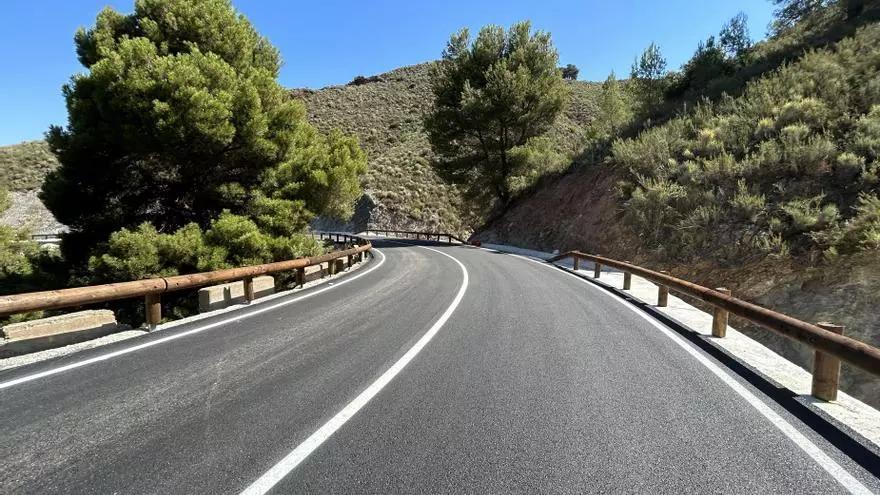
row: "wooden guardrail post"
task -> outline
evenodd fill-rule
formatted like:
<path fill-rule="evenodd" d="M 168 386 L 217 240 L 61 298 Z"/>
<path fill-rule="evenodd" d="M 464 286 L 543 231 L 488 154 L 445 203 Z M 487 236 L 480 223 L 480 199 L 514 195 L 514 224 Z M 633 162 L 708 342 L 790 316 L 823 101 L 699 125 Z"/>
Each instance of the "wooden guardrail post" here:
<path fill-rule="evenodd" d="M 336 259 L 328 261 L 328 269 L 327 271 L 329 276 L 331 276 L 335 275 L 336 271 Z"/>
<path fill-rule="evenodd" d="M 159 293 L 152 293 L 145 296 L 145 316 L 147 328 L 151 331 L 156 329 L 156 328 L 161 321 L 161 297 Z"/>
<path fill-rule="evenodd" d="M 573 269 L 574 271 L 578 271 L 580 268 L 580 259 L 578 256 L 574 256 L 572 257 L 573 261 Z"/>
<path fill-rule="evenodd" d="M 598 279 L 601 275 L 601 270 L 602 266 L 599 262 L 594 262 L 594 278 Z"/>
<path fill-rule="evenodd" d="M 255 298 L 254 288 L 253 277 L 246 277 L 243 281 L 244 292 L 245 298 L 248 303 L 252 302 Z"/>
<path fill-rule="evenodd" d="M 631 290 L 631 281 L 632 275 L 629 271 L 624 271 L 623 278 L 623 290 Z M 630 264 L 632 263 L 628 260 L 624 263 Z"/>
<path fill-rule="evenodd" d="M 811 393 L 815 397 L 825 401 L 833 401 L 837 399 L 840 371 L 840 360 L 837 358 L 817 350 L 814 353 L 814 360 L 812 378 L 812 389 Z M 821 328 L 837 334 L 842 335 L 845 327 L 826 322 L 820 322 L 816 324 Z"/>
<path fill-rule="evenodd" d="M 296 271 L 296 282 L 295 282 L 299 287 L 303 287 L 305 282 L 305 268 L 298 268 Z"/>
<path fill-rule="evenodd" d="M 666 307 L 668 304 L 669 287 L 659 284 L 658 285 L 658 296 L 657 307 Z M 665 271 L 659 272 L 663 274 L 669 274 Z"/>
<path fill-rule="evenodd" d="M 353 264 L 353 260 L 352 262 L 353 255 L 348 255 L 347 258 L 347 269 L 351 269 L 351 268 Z"/>
<path fill-rule="evenodd" d="M 727 310 L 715 305 L 713 314 L 712 331 L 712 337 L 723 338 L 726 336 L 726 331 L 728 324 L 729 314 Z M 714 290 L 726 295 L 731 295 L 731 290 L 721 287 Z"/>

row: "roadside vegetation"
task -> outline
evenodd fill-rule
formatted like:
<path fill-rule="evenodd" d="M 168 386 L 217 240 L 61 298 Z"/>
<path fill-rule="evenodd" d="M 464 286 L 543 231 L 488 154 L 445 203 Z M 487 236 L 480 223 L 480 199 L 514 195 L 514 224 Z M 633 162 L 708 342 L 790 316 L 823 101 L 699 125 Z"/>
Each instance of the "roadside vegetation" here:
<path fill-rule="evenodd" d="M 52 274 L 57 269 L 58 257 L 55 253 L 42 250 L 37 243 L 31 240 L 30 232 L 25 229 L 21 229 L 0 225 L 0 294 L 31 291 L 54 287 L 57 283 Z M 10 206 L 8 189 L 0 188 L 0 215 Z"/>
<path fill-rule="evenodd" d="M 798 61 L 787 64 L 746 85 L 739 98 L 723 97 L 716 101 L 704 100 L 687 114 L 641 132 L 636 138 L 615 140 L 607 163 L 625 172 L 618 187 L 628 222 L 646 247 L 681 260 L 705 258 L 738 263 L 767 256 L 783 257 L 807 255 L 814 259 L 880 247 L 880 200 L 878 196 L 880 137 L 880 88 L 876 83 L 880 60 L 880 26 L 873 24 L 828 48 L 808 51 Z M 823 20 L 828 13 L 819 10 L 816 14 Z"/>
<path fill-rule="evenodd" d="M 27 143 L 3 149 L 0 158 L 11 163 L 1 179 L 13 189 L 32 189 L 46 173 L 39 196 L 55 217 L 71 229 L 63 235 L 60 253 L 39 248 L 25 231 L 4 227 L 0 231 L 0 291 L 15 292 L 179 274 L 293 258 L 324 252 L 325 246 L 304 233 L 310 221 L 317 216 L 348 218 L 361 191 L 360 182 L 367 169 L 366 158 L 356 139 L 335 130 L 321 132 L 307 121 L 304 106 L 277 83 L 281 54 L 226 0 L 137 0 L 133 14 L 124 15 L 108 7 L 99 13 L 94 26 L 75 33 L 76 54 L 87 71 L 73 76 L 64 89 L 69 116 L 67 125 L 50 127 L 46 142 Z M 127 320 L 138 321 L 139 305 L 119 305 Z M 1 202 L 9 204 L 5 190 Z"/>

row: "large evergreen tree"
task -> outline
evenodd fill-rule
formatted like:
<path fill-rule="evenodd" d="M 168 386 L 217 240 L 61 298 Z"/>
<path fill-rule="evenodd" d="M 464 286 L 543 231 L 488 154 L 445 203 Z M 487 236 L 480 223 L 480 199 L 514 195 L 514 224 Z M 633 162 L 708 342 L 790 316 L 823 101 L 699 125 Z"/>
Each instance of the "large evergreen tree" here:
<path fill-rule="evenodd" d="M 359 193 L 358 176 L 365 171 L 365 159 L 355 140 L 338 135 L 319 135 L 305 120 L 305 109 L 276 82 L 281 62 L 278 51 L 226 0 L 137 0 L 133 14 L 125 15 L 108 8 L 98 15 L 96 25 L 75 35 L 77 53 L 87 72 L 73 77 L 64 90 L 69 116 L 67 127 L 51 127 L 47 139 L 62 165 L 43 184 L 42 199 L 59 220 L 70 226 L 81 247 L 105 240 L 112 231 L 149 222 L 166 233 L 192 222 L 206 228 L 224 210 L 264 217 L 267 211 L 287 220 L 287 227 L 301 228 L 314 214 L 347 214 Z"/>
<path fill-rule="evenodd" d="M 435 97 L 433 109 L 426 119 L 426 126 L 432 146 L 439 156 L 438 168 L 442 175 L 454 182 L 466 185 L 471 192 L 497 199 L 502 207 L 509 202 L 511 195 L 510 179 L 515 172 L 527 175 L 528 171 L 518 170 L 510 155 L 512 148 L 526 145 L 530 140 L 545 133 L 563 107 L 567 92 L 558 65 L 558 55 L 547 32 L 532 32 L 528 21 L 514 24 L 507 32 L 499 26 L 485 26 L 473 41 L 466 28 L 452 36 L 435 71 L 432 84 Z"/>

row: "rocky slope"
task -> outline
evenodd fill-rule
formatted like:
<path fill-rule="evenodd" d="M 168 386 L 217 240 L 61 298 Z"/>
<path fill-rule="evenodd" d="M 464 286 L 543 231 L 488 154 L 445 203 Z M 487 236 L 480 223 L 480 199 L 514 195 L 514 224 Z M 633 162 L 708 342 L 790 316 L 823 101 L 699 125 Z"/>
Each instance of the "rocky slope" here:
<path fill-rule="evenodd" d="M 422 119 L 431 106 L 430 74 L 432 62 L 397 69 L 387 73 L 357 80 L 348 85 L 328 87 L 320 90 L 293 90 L 292 94 L 305 102 L 310 120 L 323 132 L 335 128 L 357 136 L 368 155 L 369 171 L 364 186 L 366 196 L 360 203 L 354 221 L 361 227 L 366 223 L 397 228 L 450 231 L 465 235 L 476 220 L 472 218 L 457 189 L 444 183 L 432 169 L 431 162 L 434 158 L 422 125 Z M 567 109 L 558 119 L 550 135 L 558 150 L 573 156 L 581 147 L 585 131 L 595 113 L 598 84 L 568 81 L 571 96 Z"/>

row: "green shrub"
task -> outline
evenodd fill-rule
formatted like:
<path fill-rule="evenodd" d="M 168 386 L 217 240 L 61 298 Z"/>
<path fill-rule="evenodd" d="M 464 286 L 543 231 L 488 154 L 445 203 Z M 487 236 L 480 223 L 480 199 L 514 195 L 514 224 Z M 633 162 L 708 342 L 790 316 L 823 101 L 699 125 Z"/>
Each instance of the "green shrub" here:
<path fill-rule="evenodd" d="M 855 215 L 841 226 L 840 231 L 834 239 L 835 248 L 842 253 L 849 253 L 861 250 L 880 248 L 880 199 L 877 195 L 861 194 L 855 207 Z"/>
<path fill-rule="evenodd" d="M 820 196 L 806 199 L 798 199 L 790 201 L 780 207 L 789 217 L 789 229 L 795 233 L 802 233 L 812 231 L 823 230 L 837 223 L 839 212 L 836 205 L 827 203 L 823 204 L 824 197 Z"/>
<path fill-rule="evenodd" d="M 742 178 L 737 185 L 737 191 L 734 197 L 730 200 L 730 204 L 737 216 L 740 220 L 754 224 L 758 222 L 759 218 L 765 213 L 766 207 L 766 199 L 764 195 L 750 193 L 745 181 Z"/>
<path fill-rule="evenodd" d="M 636 186 L 626 204 L 628 217 L 637 227 L 637 231 L 650 243 L 654 243 L 666 237 L 668 232 L 681 220 L 682 214 L 676 203 L 687 195 L 684 187 L 672 181 L 660 178 L 643 177 L 637 176 L 638 186 Z"/>
<path fill-rule="evenodd" d="M 193 223 L 185 226 L 172 233 L 162 233 L 146 222 L 135 229 L 123 229 L 114 233 L 99 254 L 94 255 L 89 259 L 90 276 L 92 280 L 102 282 L 123 281 L 215 270 L 225 268 L 264 263 L 320 254 L 324 252 L 322 244 L 310 236 L 299 234 L 288 236 L 273 236 L 261 231 L 256 222 L 249 218 L 224 212 L 213 222 L 208 230 L 203 232 L 197 224 Z"/>
<path fill-rule="evenodd" d="M 509 180 L 509 189 L 516 194 L 531 186 L 544 175 L 561 170 L 571 162 L 566 155 L 556 150 L 553 142 L 547 137 L 532 138 L 526 145 L 513 148 L 510 152 L 510 157 L 514 171 Z"/>
<path fill-rule="evenodd" d="M 874 215 L 880 177 L 880 79 L 876 76 L 880 54 L 880 24 L 865 27 L 830 49 L 806 53 L 798 62 L 786 65 L 749 84 L 739 98 L 727 97 L 695 107 L 692 112 L 643 131 L 634 138 L 617 140 L 612 144 L 610 163 L 628 173 L 617 190 L 624 202 L 625 219 L 649 246 L 683 259 L 694 255 L 732 261 L 749 252 L 778 256 L 821 250 L 827 255 L 877 247 Z"/>

